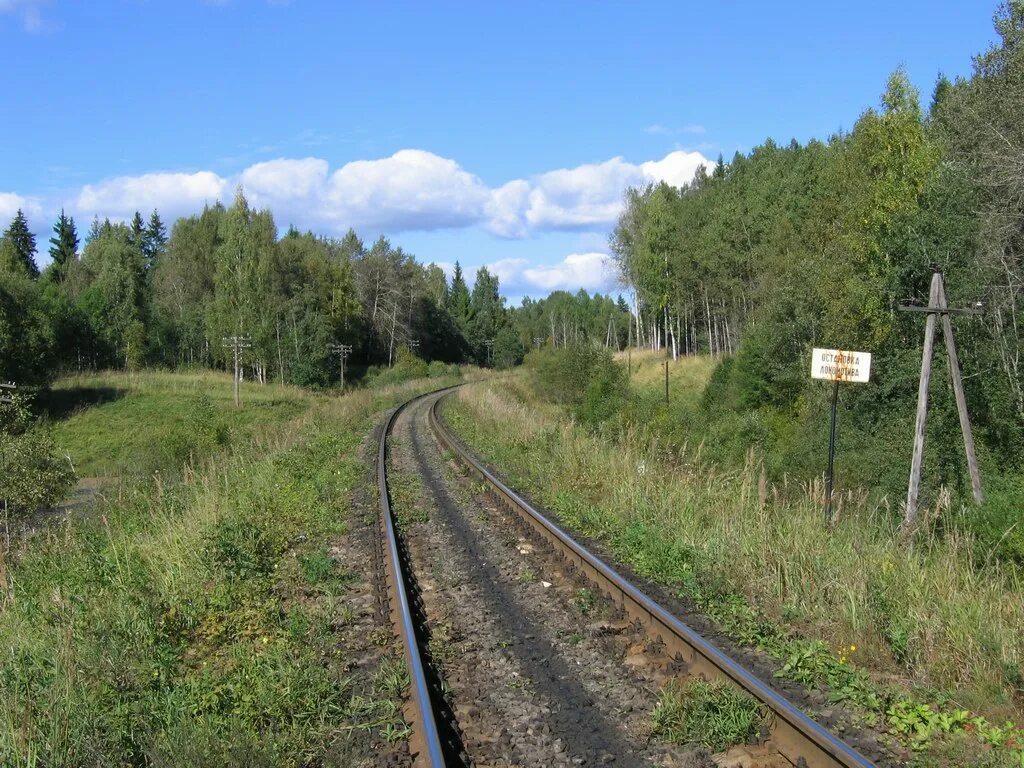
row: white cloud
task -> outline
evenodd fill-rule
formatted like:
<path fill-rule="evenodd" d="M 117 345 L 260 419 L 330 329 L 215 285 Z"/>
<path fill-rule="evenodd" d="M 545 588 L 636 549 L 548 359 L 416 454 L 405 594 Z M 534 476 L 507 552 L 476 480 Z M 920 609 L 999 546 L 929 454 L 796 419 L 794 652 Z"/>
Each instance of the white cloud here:
<path fill-rule="evenodd" d="M 572 254 L 565 257 L 562 262 L 552 265 L 541 266 L 525 269 L 523 275 L 527 282 L 534 286 L 547 290 L 583 288 L 589 290 L 606 289 L 614 277 L 614 266 L 608 254 L 593 252 L 592 253 Z"/>
<path fill-rule="evenodd" d="M 493 233 L 502 237 L 513 238 L 518 238 L 526 236 L 527 232 L 526 224 L 521 213 L 527 206 L 530 194 L 530 185 L 527 181 L 520 179 L 509 182 L 492 191 L 490 201 L 486 208 L 487 220 L 487 229 Z"/>
<path fill-rule="evenodd" d="M 243 171 L 240 177 L 240 181 L 247 195 L 251 197 L 255 204 L 274 207 L 276 203 L 283 203 L 310 198 L 315 194 L 322 195 L 326 184 L 329 166 L 326 160 L 310 157 L 302 159 L 280 159 L 254 164 Z"/>
<path fill-rule="evenodd" d="M 621 208 L 622 194 L 627 187 L 644 183 L 645 179 L 639 167 L 617 157 L 601 163 L 581 165 L 570 169 L 562 169 L 545 173 L 536 178 L 529 196 L 529 202 L 524 215 L 530 226 L 537 229 L 569 229 L 608 225 L 614 222 Z"/>
<path fill-rule="evenodd" d="M 513 284 L 520 284 L 524 270 L 528 267 L 529 261 L 524 258 L 506 258 L 491 263 L 486 266 L 493 275 L 497 276 L 500 284 L 504 289 L 506 285 Z"/>
<path fill-rule="evenodd" d="M 9 222 L 16 214 L 21 209 L 28 219 L 40 219 L 43 214 L 43 209 L 39 200 L 22 196 L 14 193 L 0 192 L 0 229 L 5 228 Z"/>
<path fill-rule="evenodd" d="M 195 212 L 218 199 L 225 203 L 236 185 L 241 185 L 255 206 L 271 208 L 279 224 L 337 234 L 350 227 L 375 234 L 480 227 L 502 238 L 522 238 L 553 230 L 603 233 L 616 223 L 626 187 L 664 181 L 678 187 L 690 182 L 698 165 L 710 163 L 700 152 L 674 151 L 659 159 L 636 164 L 621 157 L 554 170 L 491 187 L 453 160 L 421 149 L 404 149 L 384 158 L 352 161 L 332 171 L 327 160 L 315 157 L 277 159 L 251 164 L 234 177 L 223 177 L 212 171 L 160 172 L 114 178 L 83 186 L 70 200 L 50 200 L 34 210 L 50 214 L 65 206 L 74 216 L 88 219 L 95 216 L 126 220 L 137 210 L 144 212 L 157 208 L 166 219 Z M 0 210 L 21 203 L 30 214 L 27 199 L 8 193 L 0 201 Z M 597 243 L 582 248 L 601 248 Z"/>
<path fill-rule="evenodd" d="M 377 227 L 394 231 L 413 230 L 430 230 L 468 226 L 480 222 L 490 198 L 490 191 L 478 177 L 464 170 L 454 161 L 423 150 L 409 149 L 398 151 L 387 159 L 353 161 L 343 166 L 330 177 L 325 198 L 325 218 L 344 224 Z"/>
<path fill-rule="evenodd" d="M 608 254 L 599 252 L 572 253 L 555 264 L 535 266 L 530 266 L 530 260 L 523 258 L 507 258 L 488 264 L 487 268 L 498 277 L 504 294 L 511 295 L 547 293 L 554 290 L 564 290 L 575 291 L 581 288 L 591 291 L 608 291 L 616 279 L 614 265 Z"/>
<path fill-rule="evenodd" d="M 214 202 L 222 197 L 227 187 L 227 181 L 209 170 L 193 173 L 152 173 L 139 176 L 123 176 L 107 180 L 94 185 L 84 185 L 73 206 L 80 214 L 126 220 L 136 210 L 145 212 L 156 208 L 168 219 L 195 211 L 204 204 Z"/>
<path fill-rule="evenodd" d="M 647 178 L 654 181 L 663 181 L 672 186 L 679 187 L 691 182 L 699 165 L 703 165 L 708 168 L 713 164 L 698 151 L 690 152 L 679 150 L 670 153 L 659 161 L 649 161 L 641 164 L 640 169 Z"/>

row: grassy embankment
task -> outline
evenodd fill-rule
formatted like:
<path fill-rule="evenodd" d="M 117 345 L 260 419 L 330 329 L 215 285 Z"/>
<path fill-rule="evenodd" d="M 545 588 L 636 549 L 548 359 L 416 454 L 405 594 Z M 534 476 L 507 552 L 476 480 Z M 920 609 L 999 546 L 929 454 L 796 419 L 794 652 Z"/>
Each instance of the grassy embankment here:
<path fill-rule="evenodd" d="M 974 540 L 962 532 L 928 533 L 903 547 L 888 510 L 871 503 L 866 493 L 847 494 L 840 522 L 832 533 L 823 528 L 820 487 L 812 483 L 773 487 L 753 453 L 741 469 L 727 470 L 702 462 L 700 445 L 671 449 L 651 438 L 649 428 L 603 433 L 570 422 L 557 407 L 538 401 L 527 377 L 464 389 L 447 410 L 447 417 L 467 442 L 573 529 L 605 541 L 620 559 L 692 600 L 740 642 L 758 647 L 779 658 L 782 676 L 827 687 L 834 699 L 852 705 L 870 722 L 882 723 L 919 749 L 918 764 L 1022 765 L 1021 734 L 1004 721 L 1021 717 L 1024 604 L 1021 574 L 1012 565 L 979 561 Z M 695 404 L 714 364 L 692 358 L 670 365 L 672 397 Z M 663 395 L 663 359 L 634 355 L 633 384 L 637 400 L 652 402 Z M 998 751 L 978 746 L 985 741 L 1000 745 Z"/>
<path fill-rule="evenodd" d="M 97 497 L 95 512 L 43 530 L 11 548 L 0 587 L 0 765 L 348 765 L 352 737 L 381 744 L 402 739 L 406 730 L 399 708 L 406 673 L 399 658 L 373 663 L 345 656 L 338 639 L 363 611 L 350 603 L 350 585 L 367 576 L 368 562 L 341 562 L 333 546 L 347 535 L 353 487 L 366 480 L 358 448 L 380 410 L 438 382 L 420 381 L 337 397 L 274 386 L 244 386 L 242 409 L 231 406 L 231 378 L 222 375 L 145 373 L 129 377 L 115 373 L 61 381 L 46 402 L 59 444 L 70 453 L 80 474 L 113 474 Z M 387 631 L 376 642 L 389 643 Z"/>

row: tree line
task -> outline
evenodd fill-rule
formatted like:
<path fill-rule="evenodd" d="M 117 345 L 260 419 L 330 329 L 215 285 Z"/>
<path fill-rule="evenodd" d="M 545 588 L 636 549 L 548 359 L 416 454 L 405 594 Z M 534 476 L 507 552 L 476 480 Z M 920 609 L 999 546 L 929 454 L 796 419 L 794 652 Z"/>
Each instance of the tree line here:
<path fill-rule="evenodd" d="M 43 385 L 60 372 L 153 365 L 172 367 L 225 367 L 233 354 L 223 339 L 242 335 L 251 341 L 244 360 L 246 375 L 256 380 L 322 386 L 338 379 L 339 365 L 332 344 L 353 345 L 355 365 L 393 365 L 401 347 L 412 348 L 423 359 L 488 364 L 499 358 L 509 365 L 522 359 L 521 349 L 489 346 L 510 321 L 497 277 L 482 267 L 470 288 L 458 263 L 450 281 L 438 265 L 424 265 L 383 236 L 367 246 L 351 228 L 340 240 L 290 229 L 280 238 L 271 211 L 253 209 L 240 189 L 231 205 L 209 204 L 201 213 L 176 220 L 169 233 L 157 210 L 146 220 L 138 212 L 128 224 L 95 219 L 81 243 L 75 221 L 62 211 L 55 223 L 49 249 L 50 263 L 42 272 L 36 263 L 36 241 L 21 210 L 0 237 L 0 379 Z"/>
<path fill-rule="evenodd" d="M 1024 185 L 1024 127 L 1019 118 L 1024 99 L 1024 2 L 1013 0 L 996 13 L 997 43 L 975 58 L 972 75 L 952 81 L 940 75 L 927 109 L 901 69 L 890 77 L 878 107 L 865 110 L 850 131 L 804 144 L 767 141 L 750 152 L 699 170 L 692 182 L 680 189 L 661 184 L 630 190 L 609 243 L 624 283 L 632 290 L 633 338 L 639 343 L 674 354 L 712 353 L 728 356 L 709 393 L 734 409 L 771 409 L 796 417 L 819 409 L 807 368 L 812 345 L 873 351 L 873 387 L 849 392 L 855 410 L 873 430 L 889 422 L 901 424 L 916 394 L 924 322 L 921 314 L 898 311 L 902 304 L 927 304 L 932 269 L 943 269 L 951 306 L 984 305 L 981 319 L 955 319 L 972 412 L 980 423 L 981 440 L 1004 456 L 1020 456 L 1024 450 Z M 933 404 L 942 419 L 944 390 Z M 767 416 L 754 431 L 763 435 Z"/>

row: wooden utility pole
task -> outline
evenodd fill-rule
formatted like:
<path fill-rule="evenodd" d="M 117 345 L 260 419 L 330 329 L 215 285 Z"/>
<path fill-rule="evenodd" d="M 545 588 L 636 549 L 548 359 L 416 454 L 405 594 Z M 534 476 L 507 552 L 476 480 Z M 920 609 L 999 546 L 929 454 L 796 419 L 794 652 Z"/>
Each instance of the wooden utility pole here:
<path fill-rule="evenodd" d="M 347 359 L 351 354 L 353 350 L 352 345 L 340 344 L 330 344 L 328 350 L 339 355 L 340 371 L 340 387 L 344 392 L 345 382 L 345 363 Z"/>
<path fill-rule="evenodd" d="M 222 347 L 233 349 L 234 369 L 234 401 L 235 407 L 240 407 L 240 359 L 242 350 L 252 347 L 251 339 L 249 337 L 237 336 L 225 337 L 222 340 Z"/>
<path fill-rule="evenodd" d="M 542 337 L 537 336 L 533 338 L 533 339 L 535 347 L 539 349 L 543 343 L 545 339 Z"/>
<path fill-rule="evenodd" d="M 903 526 L 905 534 L 910 531 L 917 518 L 920 484 L 922 474 L 931 368 L 937 317 L 941 316 L 944 339 L 971 480 L 973 497 L 978 504 L 983 503 L 983 495 L 969 418 L 950 317 L 951 314 L 980 314 L 980 308 L 958 309 L 949 308 L 946 300 L 942 270 L 934 266 L 927 307 L 904 306 L 898 309 L 905 311 L 927 313 L 925 335 L 915 423 L 913 454 Z"/>
<path fill-rule="evenodd" d="M 665 364 L 665 401 L 667 407 L 669 404 L 669 362 L 666 358 Z"/>
<path fill-rule="evenodd" d="M 483 342 L 487 350 L 487 356 L 489 364 L 493 365 L 493 348 L 495 341 L 494 339 L 488 339 Z"/>

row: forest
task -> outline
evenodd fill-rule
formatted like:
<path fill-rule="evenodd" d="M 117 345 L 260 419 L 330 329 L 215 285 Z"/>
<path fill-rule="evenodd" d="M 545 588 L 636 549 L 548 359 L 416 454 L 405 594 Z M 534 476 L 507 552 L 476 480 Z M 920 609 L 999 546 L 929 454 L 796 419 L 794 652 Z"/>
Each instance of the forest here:
<path fill-rule="evenodd" d="M 992 469 L 1019 466 L 1024 454 L 1024 225 L 1024 131 L 1018 113 L 1024 98 L 1024 3 L 1010 3 L 996 14 L 997 43 L 974 59 L 972 76 L 952 81 L 940 75 L 925 107 L 904 71 L 893 72 L 878 105 L 863 112 L 850 131 L 806 143 L 766 141 L 749 153 L 720 160 L 681 189 L 661 184 L 630 190 L 610 244 L 624 279 L 634 290 L 632 337 L 640 344 L 673 355 L 708 354 L 725 356 L 704 395 L 701 440 L 730 447 L 736 462 L 752 444 L 765 448 L 774 475 L 812 476 L 821 469 L 828 406 L 826 386 L 810 379 L 808 362 L 812 346 L 865 350 L 874 354 L 871 386 L 843 386 L 841 440 L 846 445 L 846 482 L 900 494 L 907 465 L 892 456 L 909 457 L 924 333 L 924 315 L 899 309 L 927 304 L 932 270 L 943 271 L 951 307 L 982 307 L 981 316 L 957 316 L 953 322 L 969 407 L 984 457 Z M 943 349 L 936 356 L 929 431 L 933 492 L 944 484 L 963 491 L 965 462 Z"/>

